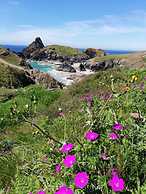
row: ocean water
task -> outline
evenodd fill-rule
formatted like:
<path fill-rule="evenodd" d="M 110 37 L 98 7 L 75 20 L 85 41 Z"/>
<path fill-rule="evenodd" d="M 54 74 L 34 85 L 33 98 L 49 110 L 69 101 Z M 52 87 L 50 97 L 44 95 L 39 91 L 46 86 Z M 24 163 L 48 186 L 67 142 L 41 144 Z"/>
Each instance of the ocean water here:
<path fill-rule="evenodd" d="M 47 73 L 56 80 L 66 85 L 71 85 L 73 82 L 73 80 L 68 79 L 68 75 L 67 74 L 69 73 L 64 72 L 60 72 L 55 69 L 55 65 L 53 64 L 43 64 L 43 62 L 35 61 L 31 61 L 30 65 L 31 65 L 32 68 L 41 71 L 39 72 Z"/>
<path fill-rule="evenodd" d="M 2 45 L 2 47 L 7 48 L 8 48 L 13 51 L 16 52 L 20 52 L 25 48 L 27 47 L 24 45 Z M 134 51 L 126 50 L 105 50 L 106 53 L 110 55 L 119 54 L 126 54 L 131 53 Z M 83 51 L 84 50 L 86 49 L 79 49 Z"/>
<path fill-rule="evenodd" d="M 54 69 L 54 65 L 52 64 L 47 64 L 47 65 L 40 63 L 36 61 L 32 61 L 31 63 L 31 67 L 34 69 L 36 69 L 40 71 L 41 72 L 48 73 L 48 72 L 53 70 Z"/>
<path fill-rule="evenodd" d="M 9 49 L 15 52 L 22 52 L 23 49 L 27 47 L 23 45 L 0 45 L 0 47 L 3 46 L 1 47 Z"/>

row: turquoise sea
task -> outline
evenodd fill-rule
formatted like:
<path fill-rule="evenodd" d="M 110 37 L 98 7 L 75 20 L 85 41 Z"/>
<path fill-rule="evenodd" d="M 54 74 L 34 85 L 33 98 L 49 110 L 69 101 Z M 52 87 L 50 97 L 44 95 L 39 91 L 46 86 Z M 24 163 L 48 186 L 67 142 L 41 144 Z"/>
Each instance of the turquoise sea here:
<path fill-rule="evenodd" d="M 33 69 L 36 69 L 40 71 L 41 72 L 48 73 L 50 71 L 54 70 L 54 65 L 52 64 L 48 64 L 46 65 L 35 61 L 31 61 L 31 65 Z"/>

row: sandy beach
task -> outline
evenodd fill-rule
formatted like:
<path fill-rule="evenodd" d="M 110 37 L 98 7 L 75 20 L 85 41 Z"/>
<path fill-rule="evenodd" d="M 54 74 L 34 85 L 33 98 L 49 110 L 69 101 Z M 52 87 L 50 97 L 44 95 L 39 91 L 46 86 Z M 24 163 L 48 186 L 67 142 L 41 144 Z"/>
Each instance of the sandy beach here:
<path fill-rule="evenodd" d="M 94 73 L 93 71 L 87 69 L 86 71 L 80 71 L 79 67 L 80 63 L 75 63 L 71 66 L 74 67 L 76 71 L 75 73 L 60 71 L 57 70 L 57 66 L 61 64 L 61 62 L 57 61 L 53 62 L 55 61 L 40 61 L 38 62 L 38 61 L 36 62 L 39 69 L 37 70 L 41 71 L 41 66 L 48 66 L 48 70 L 47 73 L 52 77 L 58 81 L 64 84 L 65 85 L 72 85 L 74 83 L 79 81 L 85 77 L 85 76 L 90 75 Z M 33 63 L 31 61 L 31 65 L 34 69 Z"/>

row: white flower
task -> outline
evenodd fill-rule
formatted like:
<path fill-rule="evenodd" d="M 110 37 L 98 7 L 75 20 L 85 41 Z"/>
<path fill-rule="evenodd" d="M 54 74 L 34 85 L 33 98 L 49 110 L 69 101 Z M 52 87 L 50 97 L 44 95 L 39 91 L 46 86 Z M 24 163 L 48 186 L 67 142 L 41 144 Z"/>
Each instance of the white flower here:
<path fill-rule="evenodd" d="M 27 108 L 30 106 L 27 104 L 24 106 Z"/>

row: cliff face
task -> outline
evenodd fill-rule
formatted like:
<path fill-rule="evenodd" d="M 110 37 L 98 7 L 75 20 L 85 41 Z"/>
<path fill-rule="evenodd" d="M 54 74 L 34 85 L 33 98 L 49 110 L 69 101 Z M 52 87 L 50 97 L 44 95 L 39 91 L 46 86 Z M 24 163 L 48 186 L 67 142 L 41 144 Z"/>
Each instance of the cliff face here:
<path fill-rule="evenodd" d="M 38 37 L 35 39 L 36 40 L 32 42 L 28 47 L 24 49 L 22 53 L 23 53 L 24 57 L 29 58 L 31 58 L 35 52 L 39 52 L 40 50 L 40 49 L 44 48 L 44 45 L 40 37 Z"/>

